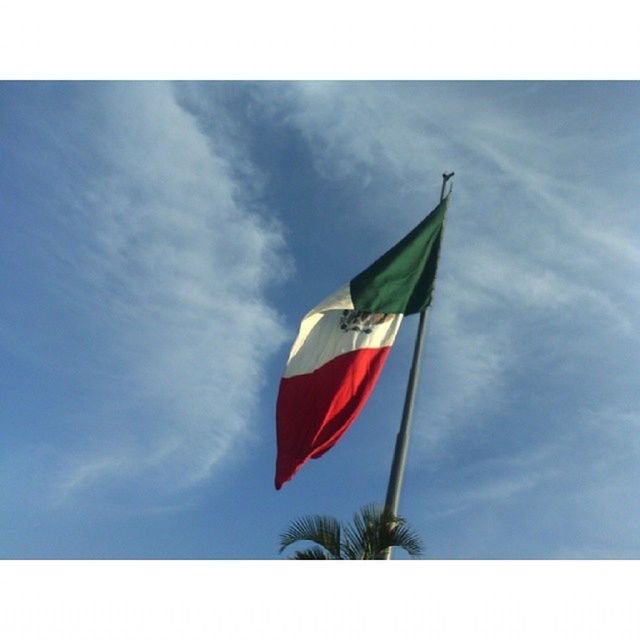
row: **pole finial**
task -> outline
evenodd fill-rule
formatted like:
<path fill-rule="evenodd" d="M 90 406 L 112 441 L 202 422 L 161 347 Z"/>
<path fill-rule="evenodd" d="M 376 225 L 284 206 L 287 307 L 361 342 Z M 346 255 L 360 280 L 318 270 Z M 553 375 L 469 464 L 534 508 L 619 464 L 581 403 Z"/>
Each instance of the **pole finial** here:
<path fill-rule="evenodd" d="M 444 195 L 446 184 L 450 178 L 451 179 L 455 174 L 455 172 L 451 171 L 453 172 L 447 173 L 446 172 L 442 174 L 443 181 L 442 182 L 442 187 L 440 197 L 440 201 L 444 200 L 445 195 Z M 451 187 L 447 195 L 448 196 L 451 192 Z"/>

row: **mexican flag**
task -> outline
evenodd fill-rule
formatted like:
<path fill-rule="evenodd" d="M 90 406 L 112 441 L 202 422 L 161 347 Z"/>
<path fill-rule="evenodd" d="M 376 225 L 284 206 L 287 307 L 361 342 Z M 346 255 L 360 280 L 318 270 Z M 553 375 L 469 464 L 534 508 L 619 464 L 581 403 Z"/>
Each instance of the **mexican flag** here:
<path fill-rule="evenodd" d="M 276 411 L 277 437 L 276 490 L 289 480 L 308 459 L 320 457 L 334 445 L 351 425 L 366 402 L 379 376 L 404 316 L 424 311 L 431 303 L 447 202 L 446 197 L 416 228 L 370 266 L 310 311 L 302 320 L 298 335 L 292 347 L 280 385 Z"/>

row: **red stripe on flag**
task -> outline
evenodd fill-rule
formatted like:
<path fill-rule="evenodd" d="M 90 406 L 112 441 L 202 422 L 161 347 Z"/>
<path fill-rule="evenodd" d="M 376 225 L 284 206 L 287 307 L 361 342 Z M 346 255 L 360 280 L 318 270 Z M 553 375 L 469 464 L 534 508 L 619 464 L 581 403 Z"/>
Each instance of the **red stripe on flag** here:
<path fill-rule="evenodd" d="M 275 486 L 277 490 L 290 479 L 309 458 L 319 458 L 335 444 L 351 425 L 366 402 L 378 378 L 391 347 L 359 349 L 340 355 L 313 372 L 281 380 L 276 412 L 278 452 L 277 456 Z"/>

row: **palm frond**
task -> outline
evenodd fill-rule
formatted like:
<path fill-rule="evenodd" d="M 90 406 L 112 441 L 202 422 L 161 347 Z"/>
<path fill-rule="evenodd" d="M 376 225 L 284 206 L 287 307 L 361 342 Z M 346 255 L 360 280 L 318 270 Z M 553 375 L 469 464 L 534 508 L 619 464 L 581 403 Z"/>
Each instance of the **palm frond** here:
<path fill-rule="evenodd" d="M 365 505 L 358 513 L 354 514 L 352 523 L 346 527 L 344 535 L 345 541 L 344 545 L 349 551 L 350 558 L 355 559 L 368 559 L 374 557 L 378 546 L 377 539 L 379 536 L 381 509 L 373 505 Z"/>
<path fill-rule="evenodd" d="M 318 546 L 315 546 L 308 549 L 297 551 L 289 558 L 295 560 L 329 560 L 336 559 L 331 555 L 324 549 Z"/>
<path fill-rule="evenodd" d="M 304 516 L 292 522 L 287 530 L 280 535 L 280 552 L 295 542 L 306 541 L 312 542 L 327 550 L 330 555 L 335 558 L 340 558 L 341 544 L 341 526 L 338 520 L 332 517 L 326 516 Z"/>
<path fill-rule="evenodd" d="M 423 546 L 420 539 L 408 526 L 402 518 L 400 520 L 393 533 L 394 540 L 390 546 L 396 546 L 401 548 L 407 552 L 412 558 L 420 558 L 423 553 Z"/>
<path fill-rule="evenodd" d="M 378 557 L 388 548 L 394 546 L 402 548 L 413 557 L 419 557 L 422 552 L 422 545 L 419 538 L 408 526 L 403 518 L 395 516 L 378 505 L 367 505 L 361 509 L 359 513 L 354 516 L 352 524 L 345 529 L 345 541 L 344 546 L 349 548 L 349 556 L 354 559 L 374 559 Z"/>
<path fill-rule="evenodd" d="M 403 518 L 394 515 L 380 506 L 372 504 L 365 506 L 353 516 L 353 522 L 343 528 L 337 519 L 326 516 L 306 516 L 293 521 L 287 530 L 280 537 L 280 552 L 293 543 L 304 541 L 315 543 L 314 547 L 295 552 L 291 559 L 379 559 L 389 547 L 401 547 L 412 557 L 417 558 L 422 555 L 422 543 L 414 531 L 408 526 Z"/>

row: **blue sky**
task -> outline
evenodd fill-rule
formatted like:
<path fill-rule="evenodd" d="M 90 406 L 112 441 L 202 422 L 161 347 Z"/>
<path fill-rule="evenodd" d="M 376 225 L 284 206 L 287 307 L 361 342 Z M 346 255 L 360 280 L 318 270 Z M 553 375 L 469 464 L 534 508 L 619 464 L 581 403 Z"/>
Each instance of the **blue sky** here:
<path fill-rule="evenodd" d="M 321 460 L 309 462 L 279 493 L 273 489 L 275 398 L 287 354 L 303 314 L 371 262 L 415 225 L 437 202 L 443 170 L 456 170 L 437 288 L 429 325 L 400 511 L 423 537 L 427 558 L 640 558 L 640 402 L 638 393 L 640 240 L 639 199 L 640 84 L 611 82 L 426 82 L 0 83 L 0 373 L 2 384 L 0 447 L 0 555 L 4 558 L 277 558 L 278 535 L 294 516 L 322 512 L 346 519 L 364 503 L 383 502 L 415 331 L 415 319 L 406 319 L 371 401 L 342 441 Z"/>

